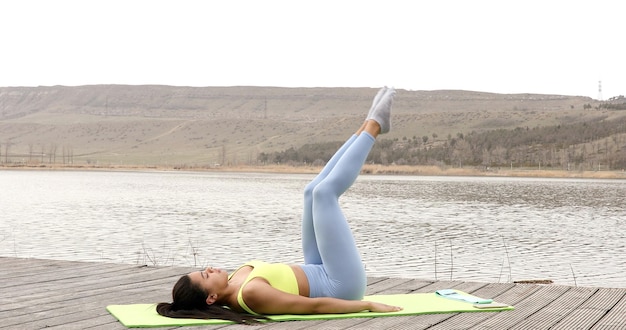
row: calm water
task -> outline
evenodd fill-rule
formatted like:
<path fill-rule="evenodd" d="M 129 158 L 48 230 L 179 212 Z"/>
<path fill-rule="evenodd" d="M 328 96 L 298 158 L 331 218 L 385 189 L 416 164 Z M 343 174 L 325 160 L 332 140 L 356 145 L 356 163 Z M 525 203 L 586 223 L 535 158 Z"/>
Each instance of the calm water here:
<path fill-rule="evenodd" d="M 499 282 L 533 279 L 551 279 L 560 284 L 585 286 L 626 287 L 626 181 L 611 180 L 383 176 L 362 176 L 341 199 L 343 209 L 350 222 L 370 276 L 396 276 L 427 279 Z M 301 191 L 312 175 L 162 172 L 0 171 L 0 256 L 187 266 L 214 266 L 232 269 L 250 259 L 297 263 L 302 261 L 300 242 Z"/>

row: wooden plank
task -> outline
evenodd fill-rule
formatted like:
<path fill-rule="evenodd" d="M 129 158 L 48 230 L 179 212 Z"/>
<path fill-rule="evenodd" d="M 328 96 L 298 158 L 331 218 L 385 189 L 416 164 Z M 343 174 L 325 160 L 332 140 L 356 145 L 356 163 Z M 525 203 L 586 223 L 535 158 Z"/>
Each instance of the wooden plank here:
<path fill-rule="evenodd" d="M 73 322 L 70 322 L 52 326 L 47 326 L 46 329 L 57 330 L 80 330 L 89 329 L 93 330 L 97 329 L 106 330 L 127 330 L 128 328 L 123 325 L 116 320 L 112 321 L 106 314 L 102 316 L 96 317 L 85 320 Z M 163 327 L 157 329 L 161 330 L 174 329 L 172 328 Z"/>
<path fill-rule="evenodd" d="M 167 301 L 172 298 L 167 297 L 175 280 L 181 274 L 181 269 L 171 268 L 140 268 L 129 266 L 133 270 L 129 274 L 125 273 L 116 280 L 114 276 L 101 280 L 97 278 L 82 282 L 78 285 L 60 286 L 57 291 L 64 292 L 56 295 L 32 295 L 23 304 L 15 303 L 9 307 L 17 310 L 0 312 L 4 325 L 22 324 L 24 326 L 29 323 L 33 328 L 37 328 L 41 325 L 50 326 L 56 324 L 48 319 L 56 319 L 60 315 L 71 315 L 74 308 L 81 308 L 83 315 L 89 314 L 87 308 L 91 308 L 96 311 L 95 316 L 108 315 L 100 301 L 109 302 L 106 304 L 123 303 L 130 303 L 141 301 L 141 296 L 149 301 Z M 146 292 L 158 292 L 160 299 L 150 298 Z M 34 323 L 32 316 L 36 313 L 39 321 L 48 323 Z M 11 313 L 10 318 L 3 314 Z"/>
<path fill-rule="evenodd" d="M 598 288 L 595 293 L 569 315 L 554 326 L 553 329 L 561 330 L 580 329 L 589 329 L 610 311 L 619 301 L 624 295 L 624 289 L 618 289 Z"/>
<path fill-rule="evenodd" d="M 527 318 L 518 323 L 510 329 L 550 329 L 556 324 L 568 316 L 594 294 L 598 290 L 593 288 L 583 288 L 575 287 L 570 289 L 540 310 L 533 314 L 531 318 Z"/>
<path fill-rule="evenodd" d="M 597 330 L 605 330 L 622 329 L 626 329 L 626 292 L 622 291 L 621 293 L 622 295 L 621 299 L 590 329 Z"/>
<path fill-rule="evenodd" d="M 94 264 L 78 263 L 73 262 L 66 264 L 61 261 L 39 262 L 39 260 L 34 260 L 25 259 L 18 263 L 14 263 L 7 264 L 4 259 L 0 264 L 1 273 L 0 278 L 3 282 L 0 282 L 0 289 L 11 288 L 21 285 L 44 282 L 48 281 L 47 276 L 49 276 L 53 279 L 63 278 L 73 276 L 76 274 L 88 273 L 86 270 L 95 268 Z M 114 271 L 115 268 L 122 269 L 128 268 L 128 265 L 107 265 L 103 271 Z"/>
<path fill-rule="evenodd" d="M 366 295 L 370 295 L 379 294 L 383 291 L 386 295 L 390 289 L 411 281 L 410 279 L 402 278 L 388 278 L 388 279 L 376 283 L 371 285 L 368 285 L 366 289 Z"/>
<path fill-rule="evenodd" d="M 83 287 L 100 283 L 105 283 L 107 279 L 111 279 L 115 281 L 130 276 L 136 276 L 138 270 L 127 266 L 124 268 L 117 267 L 101 271 L 88 269 L 81 272 L 74 271 L 70 273 L 60 271 L 55 274 L 35 275 L 31 276 L 27 279 L 14 282 L 11 286 L 6 286 L 0 290 L 0 294 L 4 297 L 13 301 L 20 301 L 20 298 L 26 296 L 34 297 L 40 295 L 48 295 L 49 291 L 65 287 Z"/>
<path fill-rule="evenodd" d="M 3 299 L 0 329 L 126 329 L 104 309 L 107 304 L 139 303 L 169 301 L 173 284 L 180 276 L 196 269 L 181 267 L 139 267 L 135 265 L 123 265 L 14 258 L 0 258 L 0 295 Z M 610 288 L 583 288 L 505 283 L 483 283 L 456 281 L 433 281 L 399 278 L 369 277 L 367 294 L 381 294 L 430 292 L 445 288 L 455 288 L 479 296 L 514 305 L 516 310 L 504 312 L 457 313 L 410 316 L 281 322 L 260 325 L 254 328 L 273 329 L 501 329 L 626 329 L 626 289 Z M 170 329 L 219 329 L 224 330 L 245 329 L 249 326 L 230 325 L 175 327 Z"/>
<path fill-rule="evenodd" d="M 161 285 L 156 285 L 152 287 L 145 287 L 145 289 L 133 290 L 124 287 L 105 290 L 98 295 L 78 296 L 73 299 L 66 299 L 63 297 L 56 298 L 44 303 L 27 305 L 17 310 L 12 311 L 11 316 L 3 316 L 2 326 L 11 326 L 20 324 L 22 327 L 39 328 L 44 325 L 47 327 L 66 323 L 70 321 L 75 322 L 81 318 L 87 318 L 104 315 L 109 315 L 104 308 L 109 304 L 114 304 L 135 303 L 141 299 L 145 299 L 149 302 L 155 302 L 161 300 L 162 293 L 159 292 L 165 282 Z M 79 315 L 73 315 L 78 312 Z"/>
<path fill-rule="evenodd" d="M 34 283 L 44 283 L 48 281 L 69 278 L 74 278 L 84 275 L 103 274 L 116 272 L 122 270 L 128 270 L 132 269 L 131 265 L 107 265 L 104 267 L 98 267 L 98 264 L 89 264 L 72 262 L 67 264 L 62 262 L 44 263 L 43 265 L 35 260 L 26 261 L 13 266 L 10 270 L 11 274 L 5 274 L 2 278 L 7 281 L 2 283 L 1 288 Z"/>
<path fill-rule="evenodd" d="M 150 285 L 155 281 L 160 281 L 166 278 L 169 283 L 169 291 L 174 282 L 174 278 L 170 279 L 171 275 L 172 269 L 156 268 L 158 269 L 135 270 L 134 276 L 132 273 L 124 274 L 116 281 L 114 279 L 108 280 L 91 279 L 87 280 L 80 278 L 65 285 L 58 285 L 55 290 L 61 293 L 51 297 L 50 291 L 32 293 L 19 299 L 10 299 L 4 306 L 5 310 L 18 308 L 35 304 L 47 304 L 54 301 L 65 300 L 71 300 L 78 296 L 93 296 L 102 291 L 110 291 L 111 287 L 132 289 Z"/>
<path fill-rule="evenodd" d="M 416 279 L 410 279 L 409 281 L 405 282 L 393 287 L 389 288 L 384 294 L 397 294 L 415 292 L 420 289 L 427 286 L 431 285 L 435 281 L 431 281 Z"/>
<path fill-rule="evenodd" d="M 607 311 L 600 310 L 594 309 L 576 309 L 566 318 L 563 319 L 552 328 L 558 330 L 576 330 L 591 329 L 602 317 L 606 315 Z"/>
<path fill-rule="evenodd" d="M 509 329 L 530 317 L 535 313 L 557 299 L 570 289 L 569 287 L 559 286 L 543 286 L 538 290 L 537 290 L 518 303 L 512 303 L 503 299 L 503 303 L 513 304 L 516 308 L 512 311 L 508 311 L 505 313 L 499 313 L 493 317 L 486 320 L 477 325 L 478 328 L 485 329 Z"/>

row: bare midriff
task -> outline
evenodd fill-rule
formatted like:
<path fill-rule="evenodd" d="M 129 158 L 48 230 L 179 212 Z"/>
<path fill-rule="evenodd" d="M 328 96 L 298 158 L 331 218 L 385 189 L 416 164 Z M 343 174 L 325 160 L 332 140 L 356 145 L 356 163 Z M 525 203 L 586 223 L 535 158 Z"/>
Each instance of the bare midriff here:
<path fill-rule="evenodd" d="M 297 265 L 290 265 L 290 266 L 294 272 L 298 284 L 299 294 L 299 295 L 307 297 L 309 296 L 309 290 L 310 290 L 307 276 L 306 275 L 302 269 Z"/>

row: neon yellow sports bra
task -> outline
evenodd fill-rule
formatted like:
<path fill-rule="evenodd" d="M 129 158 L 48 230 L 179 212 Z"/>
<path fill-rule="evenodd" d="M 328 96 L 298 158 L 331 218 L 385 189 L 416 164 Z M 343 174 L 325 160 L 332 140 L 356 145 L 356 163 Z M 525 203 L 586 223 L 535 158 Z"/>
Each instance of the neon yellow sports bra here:
<path fill-rule="evenodd" d="M 259 315 L 250 309 L 245 303 L 242 296 L 243 289 L 246 284 L 253 279 L 259 277 L 265 279 L 274 288 L 284 292 L 298 295 L 299 292 L 297 280 L 292 268 L 288 264 L 274 263 L 269 263 L 257 260 L 253 260 L 248 262 L 240 267 L 229 276 L 229 280 L 240 268 L 247 266 L 253 266 L 252 270 L 242 284 L 238 293 L 237 299 L 240 306 L 250 314 Z"/>

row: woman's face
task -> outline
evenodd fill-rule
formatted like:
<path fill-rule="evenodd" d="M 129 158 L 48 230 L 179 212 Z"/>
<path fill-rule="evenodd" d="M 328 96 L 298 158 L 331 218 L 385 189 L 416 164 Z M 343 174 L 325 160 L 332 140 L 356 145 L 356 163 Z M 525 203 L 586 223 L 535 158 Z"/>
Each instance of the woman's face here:
<path fill-rule="evenodd" d="M 208 294 L 212 293 L 216 293 L 220 291 L 228 285 L 228 274 L 227 272 L 217 268 L 208 267 L 204 270 L 190 273 L 188 275 L 192 283 L 197 285 L 202 288 L 204 292 Z"/>

